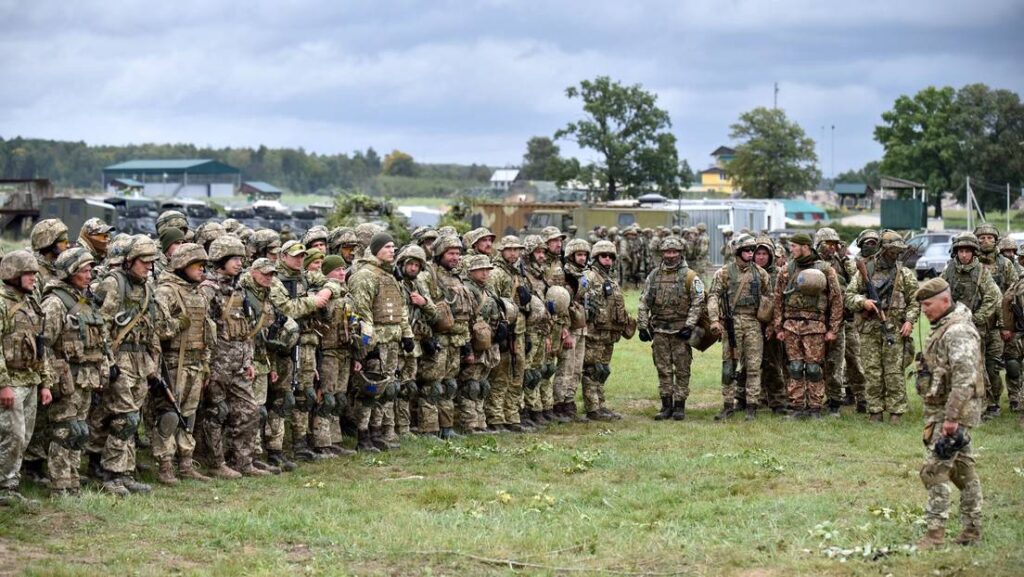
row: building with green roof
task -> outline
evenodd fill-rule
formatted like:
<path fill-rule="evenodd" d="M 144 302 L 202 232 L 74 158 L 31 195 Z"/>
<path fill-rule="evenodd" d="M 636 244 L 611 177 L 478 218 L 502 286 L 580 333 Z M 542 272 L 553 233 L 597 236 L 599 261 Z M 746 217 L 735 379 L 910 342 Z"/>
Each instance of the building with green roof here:
<path fill-rule="evenodd" d="M 207 198 L 232 196 L 241 183 L 241 170 L 217 161 L 209 159 L 152 159 L 150 160 L 132 160 L 112 165 L 104 168 L 102 173 L 103 187 L 112 193 L 118 191 L 114 181 L 123 181 L 127 179 L 141 183 L 144 195 L 154 197 L 181 198 Z"/>

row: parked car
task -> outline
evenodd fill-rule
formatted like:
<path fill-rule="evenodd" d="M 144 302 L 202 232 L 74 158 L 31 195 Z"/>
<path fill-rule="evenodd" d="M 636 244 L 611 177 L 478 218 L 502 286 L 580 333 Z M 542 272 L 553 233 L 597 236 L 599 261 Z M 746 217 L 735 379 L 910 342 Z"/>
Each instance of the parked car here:
<path fill-rule="evenodd" d="M 938 244 L 950 244 L 957 233 L 953 231 L 945 231 L 941 232 L 931 232 L 919 234 L 908 239 L 906 243 L 908 247 L 903 256 L 903 262 L 906 267 L 912 270 L 916 270 L 916 262 L 926 251 L 931 245 Z"/>
<path fill-rule="evenodd" d="M 936 244 L 931 244 L 925 249 L 923 254 L 917 260 L 915 266 L 917 277 L 920 280 L 937 277 L 942 274 L 947 264 L 951 257 L 950 254 L 952 243 L 940 243 Z"/>

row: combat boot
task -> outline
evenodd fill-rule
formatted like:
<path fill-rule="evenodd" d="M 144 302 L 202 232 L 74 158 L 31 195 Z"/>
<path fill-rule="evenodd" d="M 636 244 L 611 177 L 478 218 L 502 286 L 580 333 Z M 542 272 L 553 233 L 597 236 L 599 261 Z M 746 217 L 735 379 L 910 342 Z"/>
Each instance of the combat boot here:
<path fill-rule="evenodd" d="M 463 435 L 457 432 L 451 427 L 441 428 L 439 433 L 439 437 L 443 440 L 448 441 L 464 437 Z"/>
<path fill-rule="evenodd" d="M 1016 400 L 1011 400 L 1009 404 L 1009 409 L 1010 407 L 1011 412 L 1019 412 L 1020 410 L 1020 402 Z"/>
<path fill-rule="evenodd" d="M 575 401 L 570 401 L 565 403 L 569 418 L 574 422 L 587 422 L 589 419 L 589 413 L 584 413 L 579 411 Z"/>
<path fill-rule="evenodd" d="M 117 496 L 124 497 L 130 495 L 129 491 L 123 484 L 121 477 L 105 471 L 107 478 L 103 483 L 101 489 L 103 492 Z"/>
<path fill-rule="evenodd" d="M 981 531 L 979 526 L 970 524 L 964 526 L 962 532 L 956 537 L 955 542 L 960 545 L 966 546 L 973 545 L 980 541 L 981 535 Z"/>
<path fill-rule="evenodd" d="M 553 410 L 546 410 L 545 415 L 550 421 L 557 422 L 564 424 L 571 422 L 571 419 L 564 415 L 562 409 L 557 412 Z M 555 405 L 555 407 L 561 407 L 560 403 L 559 405 Z"/>
<path fill-rule="evenodd" d="M 858 401 L 856 404 L 856 413 L 861 414 L 866 414 L 867 412 L 867 406 L 865 401 Z"/>
<path fill-rule="evenodd" d="M 915 544 L 919 550 L 924 551 L 941 547 L 945 544 L 945 531 L 944 527 L 935 528 L 929 529 L 923 537 Z"/>
<path fill-rule="evenodd" d="M 293 452 L 297 460 L 310 462 L 318 460 L 318 456 L 310 449 L 305 438 L 299 438 L 294 440 L 293 441 Z"/>
<path fill-rule="evenodd" d="M 504 427 L 508 432 L 515 433 L 524 433 L 529 431 L 525 428 L 519 423 L 509 423 L 504 425 Z"/>
<path fill-rule="evenodd" d="M 150 485 L 137 481 L 129 475 L 123 475 L 121 478 L 121 483 L 125 489 L 134 494 L 146 494 L 151 492 L 152 488 Z"/>
<path fill-rule="evenodd" d="M 380 427 L 370 427 L 369 434 L 370 441 L 374 447 L 381 451 L 388 451 L 390 447 L 383 437 L 382 431 Z"/>
<path fill-rule="evenodd" d="M 671 416 L 672 419 L 676 421 L 681 421 L 685 420 L 686 416 L 685 411 L 686 404 L 686 400 L 684 398 L 683 400 L 675 401 Z"/>
<path fill-rule="evenodd" d="M 88 460 L 87 475 L 98 482 L 104 482 L 106 479 L 101 464 L 101 459 L 102 455 L 99 453 L 87 452 Z"/>
<path fill-rule="evenodd" d="M 756 404 L 748 404 L 745 410 L 745 421 L 751 421 L 756 420 L 758 405 Z"/>
<path fill-rule="evenodd" d="M 536 423 L 532 420 L 530 411 L 524 408 L 519 412 L 520 420 L 520 424 L 525 428 L 536 428 Z"/>
<path fill-rule="evenodd" d="M 253 466 L 260 469 L 268 472 L 274 475 L 278 475 L 282 472 L 281 468 L 269 464 L 263 461 L 254 458 L 253 462 Z"/>
<path fill-rule="evenodd" d="M 715 414 L 714 420 L 717 421 L 727 420 L 735 411 L 733 403 L 729 402 L 724 402 L 722 411 L 716 415 Z"/>
<path fill-rule="evenodd" d="M 893 425 L 899 425 L 901 422 L 901 414 L 897 414 L 893 413 L 894 414 L 890 414 L 889 424 Z"/>
<path fill-rule="evenodd" d="M 990 420 L 996 418 L 1000 416 L 1001 412 L 1000 406 L 998 404 L 994 405 L 990 405 L 987 407 L 982 415 L 982 420 Z"/>
<path fill-rule="evenodd" d="M 351 456 L 356 454 L 357 452 L 344 446 L 340 443 L 334 443 L 327 448 L 338 456 Z"/>
<path fill-rule="evenodd" d="M 880 423 L 883 421 L 883 417 L 882 413 L 871 413 L 868 418 L 869 422 L 876 423 Z"/>
<path fill-rule="evenodd" d="M 269 463 L 274 466 L 279 467 L 282 471 L 289 472 L 293 471 L 297 468 L 297 464 L 291 461 L 284 455 L 283 451 L 277 450 L 270 450 L 268 454 Z"/>
<path fill-rule="evenodd" d="M 816 407 L 818 408 L 813 408 L 808 411 L 810 419 L 818 420 L 822 419 L 823 416 L 821 407 Z"/>
<path fill-rule="evenodd" d="M 670 396 L 662 396 L 661 401 L 662 407 L 660 412 L 655 415 L 654 420 L 659 421 L 668 419 L 672 417 L 674 412 L 673 403 L 673 398 Z"/>
<path fill-rule="evenodd" d="M 45 461 L 34 459 L 32 460 L 23 460 L 20 473 L 23 479 L 36 484 L 45 485 L 49 486 L 49 480 L 44 470 Z"/>
<path fill-rule="evenodd" d="M 50 494 L 50 498 L 54 499 L 67 498 L 74 498 L 80 496 L 80 491 L 78 487 L 51 489 Z"/>
<path fill-rule="evenodd" d="M 735 411 L 744 411 L 747 407 L 747 402 L 745 398 L 735 398 Z"/>
<path fill-rule="evenodd" d="M 171 457 L 163 457 L 159 459 L 159 469 L 157 475 L 158 482 L 164 485 L 173 486 L 178 484 L 179 482 L 175 475 L 174 464 Z"/>
<path fill-rule="evenodd" d="M 842 415 L 840 410 L 842 405 L 841 401 L 828 400 L 828 412 L 830 417 L 838 418 Z"/>
<path fill-rule="evenodd" d="M 842 402 L 843 405 L 849 406 L 853 406 L 856 402 L 852 388 L 847 387 L 846 394 Z"/>
<path fill-rule="evenodd" d="M 546 417 L 542 411 L 534 411 L 532 410 L 528 413 L 530 414 L 530 418 L 536 425 L 541 426 L 549 424 L 550 422 Z"/>
<path fill-rule="evenodd" d="M 357 451 L 368 453 L 379 453 L 380 451 L 373 443 L 369 431 L 359 430 L 357 433 Z"/>
<path fill-rule="evenodd" d="M 227 480 L 237 480 L 242 477 L 241 473 L 231 468 L 224 463 L 221 463 L 218 467 L 212 468 L 210 472 L 214 477 Z"/>
<path fill-rule="evenodd" d="M 236 470 L 242 475 L 248 477 L 263 477 L 273 475 L 269 472 L 256 467 L 251 463 L 247 465 L 239 468 Z"/>
<path fill-rule="evenodd" d="M 211 478 L 201 473 L 196 469 L 192 457 L 181 457 L 179 464 L 179 474 L 180 478 L 193 480 L 203 482 L 208 482 L 213 480 Z"/>
<path fill-rule="evenodd" d="M 18 488 L 14 487 L 8 488 L 0 489 L 0 506 L 9 506 L 20 505 L 33 508 L 37 507 L 41 504 L 36 500 L 30 499 L 21 494 Z"/>
<path fill-rule="evenodd" d="M 601 407 L 597 412 L 604 414 L 612 420 L 616 421 L 618 420 L 622 420 L 622 415 L 605 407 Z"/>
<path fill-rule="evenodd" d="M 312 450 L 316 456 L 317 460 L 333 459 L 339 456 L 332 450 L 328 447 L 316 447 L 312 449 Z"/>
<path fill-rule="evenodd" d="M 586 414 L 587 418 L 594 421 L 605 422 L 614 420 L 609 416 L 599 411 L 592 411 L 587 413 Z"/>

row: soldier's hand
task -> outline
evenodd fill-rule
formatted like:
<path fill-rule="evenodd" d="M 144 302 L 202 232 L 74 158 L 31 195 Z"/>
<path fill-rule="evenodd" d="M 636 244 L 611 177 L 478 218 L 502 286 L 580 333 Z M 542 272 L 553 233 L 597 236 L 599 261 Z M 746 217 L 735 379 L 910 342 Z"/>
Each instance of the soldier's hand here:
<path fill-rule="evenodd" d="M 826 342 L 832 342 L 836 340 L 836 335 L 835 333 L 831 331 L 827 331 L 825 334 L 824 338 Z"/>
<path fill-rule="evenodd" d="M 1002 340 L 1009 342 L 1013 337 L 1013 332 L 1008 330 L 1001 330 L 1000 333 Z"/>
<path fill-rule="evenodd" d="M 276 383 L 279 379 L 279 374 L 275 371 L 271 371 L 269 374 L 271 383 Z"/>
<path fill-rule="evenodd" d="M 878 313 L 878 308 L 876 304 L 873 300 L 866 299 L 863 304 L 863 310 L 866 312 L 876 314 Z"/>
<path fill-rule="evenodd" d="M 784 341 L 785 339 L 785 331 L 778 331 L 776 336 L 779 341 Z"/>
<path fill-rule="evenodd" d="M 901 337 L 905 338 L 909 337 L 912 333 L 913 327 L 912 323 L 908 321 L 905 321 L 902 326 L 900 331 Z"/>
<path fill-rule="evenodd" d="M 247 380 L 251 381 L 254 380 L 255 376 L 255 372 L 254 367 L 250 366 L 248 366 L 244 369 Z"/>
<path fill-rule="evenodd" d="M 13 407 L 15 398 L 13 388 L 9 386 L 4 386 L 0 391 L 0 407 L 6 409 L 10 409 Z"/>
<path fill-rule="evenodd" d="M 329 288 L 323 288 L 314 296 L 317 308 L 323 308 L 329 301 L 333 294 Z"/>
<path fill-rule="evenodd" d="M 943 421 L 942 431 L 944 436 L 951 437 L 955 435 L 957 430 L 959 426 L 959 423 L 952 421 Z"/>
<path fill-rule="evenodd" d="M 709 326 L 710 330 L 715 337 L 721 336 L 722 331 L 722 327 L 721 323 L 716 321 Z"/>
<path fill-rule="evenodd" d="M 357 361 L 353 361 L 353 371 L 357 372 L 361 372 L 363 368 L 361 362 Z"/>
<path fill-rule="evenodd" d="M 42 405 L 46 406 L 50 404 L 53 399 L 52 394 L 49 388 L 40 388 L 40 400 Z"/>
<path fill-rule="evenodd" d="M 410 299 L 415 306 L 422 306 L 426 304 L 426 299 L 421 295 L 417 292 L 411 292 L 410 295 Z"/>

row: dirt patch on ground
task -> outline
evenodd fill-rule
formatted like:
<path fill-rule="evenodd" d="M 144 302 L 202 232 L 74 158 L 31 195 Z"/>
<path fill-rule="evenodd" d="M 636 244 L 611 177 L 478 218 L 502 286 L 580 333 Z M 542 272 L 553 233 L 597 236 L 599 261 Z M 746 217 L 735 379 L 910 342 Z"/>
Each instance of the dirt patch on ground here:
<path fill-rule="evenodd" d="M 27 568 L 38 562 L 49 559 L 51 555 L 42 546 L 22 543 L 9 539 L 0 537 L 0 557 L 3 561 L 0 565 L 0 576 L 5 577 L 21 574 Z"/>

